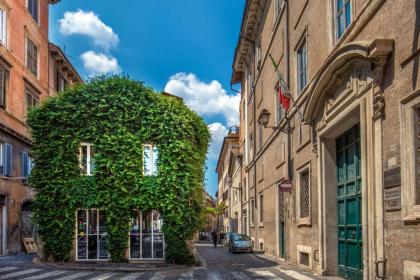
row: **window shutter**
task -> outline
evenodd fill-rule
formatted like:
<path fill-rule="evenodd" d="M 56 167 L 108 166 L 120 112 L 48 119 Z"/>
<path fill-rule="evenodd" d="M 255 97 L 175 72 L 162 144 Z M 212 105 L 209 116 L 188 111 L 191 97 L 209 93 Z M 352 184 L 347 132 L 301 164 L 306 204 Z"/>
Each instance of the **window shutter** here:
<path fill-rule="evenodd" d="M 9 176 L 11 176 L 12 172 L 12 145 L 10 144 L 5 144 L 5 155 L 4 160 L 5 158 L 4 169 L 4 175 Z"/>
<path fill-rule="evenodd" d="M 0 68 L 0 105 L 1 107 L 5 107 L 5 103 L 6 85 L 7 73 L 6 69 Z"/>
<path fill-rule="evenodd" d="M 29 173 L 29 162 L 28 153 L 26 152 L 22 152 L 22 159 L 21 164 L 22 162 L 21 173 L 22 177 L 28 177 Z"/>

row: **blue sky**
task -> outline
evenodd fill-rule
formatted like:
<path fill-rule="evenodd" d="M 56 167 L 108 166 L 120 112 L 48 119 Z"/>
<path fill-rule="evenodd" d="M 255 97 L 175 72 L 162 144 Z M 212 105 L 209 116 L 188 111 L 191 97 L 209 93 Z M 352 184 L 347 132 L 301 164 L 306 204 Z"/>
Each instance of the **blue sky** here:
<path fill-rule="evenodd" d="M 78 71 L 84 77 L 101 73 L 124 73 L 135 79 L 140 80 L 159 91 L 164 90 L 183 97 L 186 104 L 203 116 L 214 135 L 208 156 L 207 189 L 212 196 L 217 189 L 217 177 L 215 170 L 220 145 L 229 126 L 237 124 L 239 96 L 230 90 L 231 65 L 240 27 L 245 0 L 155 0 L 151 1 L 141 0 L 126 0 L 122 6 L 120 0 L 63 0 L 58 4 L 50 7 L 50 40 L 63 48 Z"/>

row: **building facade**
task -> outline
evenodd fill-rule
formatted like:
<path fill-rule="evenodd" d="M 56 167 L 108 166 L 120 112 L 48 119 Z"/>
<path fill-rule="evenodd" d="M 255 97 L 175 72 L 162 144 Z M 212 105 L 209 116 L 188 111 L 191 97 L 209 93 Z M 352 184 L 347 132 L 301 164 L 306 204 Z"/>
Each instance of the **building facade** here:
<path fill-rule="evenodd" d="M 420 216 L 419 157 L 418 150 L 420 89 L 419 74 L 420 1 L 348 0 L 311 1 L 247 0 L 233 64 L 232 84 L 241 84 L 240 123 L 241 128 L 239 146 L 244 156 L 242 167 L 244 193 L 241 210 L 247 213 L 249 231 L 254 247 L 323 275 L 336 275 L 351 279 L 372 279 L 378 278 L 413 279 L 420 276 Z M 287 111 L 280 101 L 279 91 L 285 93 L 291 105 Z M 284 84 L 280 83 L 276 70 L 277 66 Z"/>
<path fill-rule="evenodd" d="M 31 205 L 34 193 L 27 185 L 27 180 L 31 167 L 30 149 L 31 141 L 26 121 L 26 114 L 34 106 L 49 95 L 48 84 L 48 25 L 49 5 L 58 2 L 57 0 L 0 0 L 0 7 L 0 131 L 0 162 L 1 166 L 0 187 L 0 255 L 11 254 L 20 252 L 23 237 L 35 237 L 35 228 L 30 222 Z"/>
<path fill-rule="evenodd" d="M 225 208 L 223 218 L 223 228 L 219 229 L 226 233 L 227 232 L 237 232 L 240 227 L 241 211 L 240 191 L 239 186 L 241 181 L 240 162 L 241 161 L 238 146 L 238 142 L 239 136 L 237 128 L 231 128 L 228 134 L 224 139 L 219 156 L 216 171 L 218 174 L 218 203 L 225 202 Z"/>

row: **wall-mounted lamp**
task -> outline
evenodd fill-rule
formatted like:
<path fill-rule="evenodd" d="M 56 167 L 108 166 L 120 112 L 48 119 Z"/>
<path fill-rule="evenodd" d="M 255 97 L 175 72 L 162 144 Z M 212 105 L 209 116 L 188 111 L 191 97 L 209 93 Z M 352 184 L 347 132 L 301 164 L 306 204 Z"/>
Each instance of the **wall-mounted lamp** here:
<path fill-rule="evenodd" d="M 286 125 L 285 125 L 281 127 L 277 126 L 268 126 L 269 120 L 271 115 L 269 111 L 265 109 L 263 109 L 260 114 L 257 122 L 265 128 L 272 128 L 273 130 L 278 129 L 282 132 L 286 134 L 291 134 L 293 131 L 294 127 L 291 127 L 289 121 L 286 116 L 286 121 L 287 119 Z"/>

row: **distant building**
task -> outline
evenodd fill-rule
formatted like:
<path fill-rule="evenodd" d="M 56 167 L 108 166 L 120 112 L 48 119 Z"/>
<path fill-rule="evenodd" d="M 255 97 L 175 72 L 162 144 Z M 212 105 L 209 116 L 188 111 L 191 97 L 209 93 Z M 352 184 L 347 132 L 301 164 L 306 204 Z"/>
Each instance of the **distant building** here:
<path fill-rule="evenodd" d="M 49 5 L 57 3 L 57 0 L 15 0 L 11 1 L 0 1 L 0 14 L 1 18 L 0 25 L 0 255 L 20 253 L 22 244 L 22 237 L 36 237 L 36 230 L 30 221 L 32 203 L 34 192 L 27 186 L 27 179 L 32 167 L 32 162 L 30 154 L 31 140 L 26 122 L 26 117 L 29 110 L 49 95 L 48 56 L 49 58 L 48 29 Z"/>
<path fill-rule="evenodd" d="M 230 129 L 229 134 L 224 139 L 218 160 L 216 171 L 218 174 L 218 203 L 224 202 L 226 206 L 223 218 L 223 232 L 238 232 L 238 226 L 240 227 L 239 222 L 241 218 L 240 213 L 240 192 L 239 187 L 241 180 L 241 176 L 239 167 L 241 159 L 238 148 L 239 130 L 236 126 Z"/>
<path fill-rule="evenodd" d="M 53 96 L 62 91 L 67 87 L 79 83 L 83 83 L 82 79 L 62 49 L 58 46 L 50 42 L 49 45 L 49 95 Z"/>

